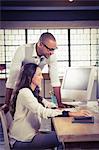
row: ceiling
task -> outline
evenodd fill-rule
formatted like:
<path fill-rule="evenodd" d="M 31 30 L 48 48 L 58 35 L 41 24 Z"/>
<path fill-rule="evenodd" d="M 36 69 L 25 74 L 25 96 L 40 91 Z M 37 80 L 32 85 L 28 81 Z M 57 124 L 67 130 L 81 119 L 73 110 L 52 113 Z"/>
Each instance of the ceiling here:
<path fill-rule="evenodd" d="M 54 23 L 58 21 L 59 22 L 66 21 L 64 22 L 73 21 L 87 21 L 85 22 L 91 21 L 91 23 L 95 23 L 96 26 L 99 26 L 99 0 L 75 0 L 72 2 L 67 1 L 69 0 L 1 0 L 1 8 L 0 6 L 1 14 L 1 19 L 2 23 L 1 25 L 4 29 L 4 27 L 8 27 L 8 22 L 12 28 L 13 27 L 15 21 L 15 25 L 20 23 L 19 27 L 22 23 L 24 26 L 26 22 L 26 27 L 29 26 L 30 26 L 30 22 L 32 22 L 31 26 L 33 26 L 35 21 L 50 22 L 54 22 Z M 97 23 L 98 20 L 98 25 Z"/>
<path fill-rule="evenodd" d="M 47 10 L 50 6 L 50 9 L 54 8 L 58 8 L 57 9 L 61 7 L 61 9 L 64 8 L 68 7 L 72 7 L 72 8 L 76 7 L 76 9 L 78 8 L 82 8 L 86 9 L 84 8 L 88 9 L 86 8 L 95 9 L 96 7 L 96 10 L 99 6 L 99 0 L 74 0 L 73 2 L 69 2 L 69 0 L 1 0 L 1 4 L 2 8 L 3 9 L 7 8 L 6 9 L 10 7 L 10 8 L 17 7 L 25 7 L 29 9 L 29 7 L 32 7 L 32 9 L 35 8 L 33 9 L 38 9 L 42 7 L 44 10 L 44 8 L 46 9 L 47 7 Z"/>

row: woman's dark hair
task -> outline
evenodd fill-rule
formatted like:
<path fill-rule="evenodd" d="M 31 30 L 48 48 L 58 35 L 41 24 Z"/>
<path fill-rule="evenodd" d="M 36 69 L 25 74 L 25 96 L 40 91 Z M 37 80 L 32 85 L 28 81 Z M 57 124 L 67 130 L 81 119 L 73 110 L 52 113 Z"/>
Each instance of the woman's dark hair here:
<path fill-rule="evenodd" d="M 37 101 L 43 105 L 42 102 L 42 98 L 43 97 L 39 96 L 40 90 L 38 86 L 36 87 L 34 91 L 31 90 L 30 85 L 32 81 L 32 79 L 35 73 L 38 66 L 37 64 L 29 63 L 27 64 L 26 64 L 23 66 L 22 66 L 18 80 L 17 85 L 16 83 L 16 87 L 13 93 L 11 101 L 11 111 L 12 115 L 14 115 L 16 106 L 17 95 L 18 95 L 20 89 L 25 88 L 29 88 L 32 92 L 34 96 L 39 100 Z"/>

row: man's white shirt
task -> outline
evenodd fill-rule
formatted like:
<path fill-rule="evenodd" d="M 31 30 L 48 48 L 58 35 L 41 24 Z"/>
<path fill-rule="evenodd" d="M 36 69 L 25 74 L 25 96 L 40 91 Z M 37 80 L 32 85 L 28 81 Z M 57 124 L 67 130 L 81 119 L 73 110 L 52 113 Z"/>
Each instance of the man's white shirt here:
<path fill-rule="evenodd" d="M 10 70 L 9 76 L 7 80 L 6 87 L 9 88 L 14 89 L 17 81 L 18 79 L 18 78 L 22 64 L 25 61 L 27 61 L 28 64 L 30 62 L 38 64 L 41 68 L 42 69 L 45 64 L 48 64 L 50 79 L 51 79 L 51 83 L 52 87 L 56 87 L 60 86 L 60 83 L 58 75 L 58 71 L 57 64 L 56 55 L 55 53 L 51 55 L 47 60 L 44 56 L 40 58 L 37 54 L 36 49 L 36 44 L 26 44 L 24 45 L 23 45 L 19 47 L 18 48 L 15 53 L 14 58 L 12 60 Z M 32 51 L 32 57 L 31 54 L 29 52 L 31 49 Z M 27 54 L 26 51 L 26 47 L 27 49 Z M 42 59 L 41 63 L 40 60 L 40 59 Z"/>

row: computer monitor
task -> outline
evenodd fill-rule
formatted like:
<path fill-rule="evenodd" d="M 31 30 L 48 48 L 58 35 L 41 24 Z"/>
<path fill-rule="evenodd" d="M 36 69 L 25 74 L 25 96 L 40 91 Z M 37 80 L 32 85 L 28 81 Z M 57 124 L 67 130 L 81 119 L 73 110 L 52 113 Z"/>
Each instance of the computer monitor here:
<path fill-rule="evenodd" d="M 66 71 L 64 75 L 61 88 L 61 92 L 62 100 L 63 102 L 68 101 L 83 101 L 90 100 L 91 98 L 92 90 L 94 82 L 95 72 L 95 67 L 69 67 Z"/>

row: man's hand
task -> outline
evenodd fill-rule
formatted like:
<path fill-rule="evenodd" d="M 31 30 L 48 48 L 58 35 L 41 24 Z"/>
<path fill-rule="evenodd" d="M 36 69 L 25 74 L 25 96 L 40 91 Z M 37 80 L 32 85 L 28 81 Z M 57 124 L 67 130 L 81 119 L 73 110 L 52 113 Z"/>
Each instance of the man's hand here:
<path fill-rule="evenodd" d="M 5 104 L 1 106 L 0 109 L 5 111 L 3 112 L 6 113 L 9 111 L 9 106 L 6 104 Z"/>
<path fill-rule="evenodd" d="M 61 108 L 75 108 L 75 106 L 73 105 L 66 104 L 60 103 L 58 107 Z"/>

